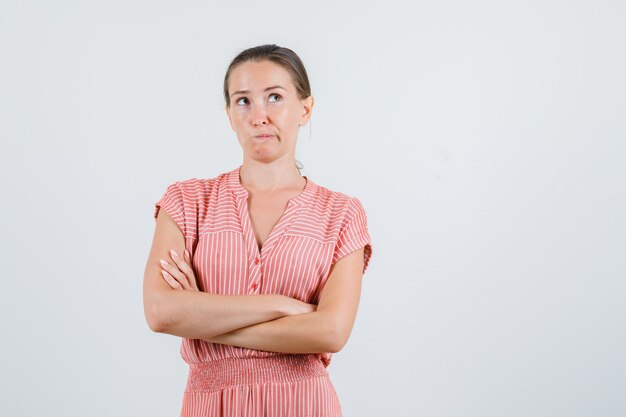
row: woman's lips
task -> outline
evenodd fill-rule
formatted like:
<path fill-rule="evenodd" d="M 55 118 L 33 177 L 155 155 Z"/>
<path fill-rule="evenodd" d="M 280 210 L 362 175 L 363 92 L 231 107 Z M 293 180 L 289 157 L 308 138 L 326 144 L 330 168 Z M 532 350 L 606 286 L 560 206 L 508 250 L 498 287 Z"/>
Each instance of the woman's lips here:
<path fill-rule="evenodd" d="M 260 139 L 268 139 L 274 137 L 274 135 L 266 134 L 262 135 L 259 135 L 255 136 L 255 138 Z"/>

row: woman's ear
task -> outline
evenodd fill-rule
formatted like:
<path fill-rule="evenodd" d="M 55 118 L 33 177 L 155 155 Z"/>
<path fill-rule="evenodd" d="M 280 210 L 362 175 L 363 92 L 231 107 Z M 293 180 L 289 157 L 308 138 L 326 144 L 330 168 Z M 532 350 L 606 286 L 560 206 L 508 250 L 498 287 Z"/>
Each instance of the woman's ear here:
<path fill-rule="evenodd" d="M 231 128 L 233 131 L 235 130 L 233 125 L 232 120 L 230 116 L 230 107 L 227 105 L 226 104 L 225 108 L 227 115 L 227 117 L 229 121 Z"/>
<path fill-rule="evenodd" d="M 302 126 L 306 125 L 310 118 L 314 104 L 314 98 L 312 95 L 302 100 L 303 111 L 299 125 Z"/>

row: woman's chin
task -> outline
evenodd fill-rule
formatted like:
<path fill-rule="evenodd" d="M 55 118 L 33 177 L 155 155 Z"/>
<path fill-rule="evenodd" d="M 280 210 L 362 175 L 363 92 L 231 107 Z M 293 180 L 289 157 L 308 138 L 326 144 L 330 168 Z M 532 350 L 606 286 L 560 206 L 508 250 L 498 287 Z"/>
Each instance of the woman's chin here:
<path fill-rule="evenodd" d="M 259 162 L 272 162 L 280 157 L 279 153 L 274 150 L 268 149 L 255 149 L 250 155 L 252 159 L 253 159 Z"/>
<path fill-rule="evenodd" d="M 275 143 L 266 142 L 262 143 L 256 143 L 249 147 L 249 154 L 254 156 L 256 158 L 274 158 L 280 153 L 278 148 Z"/>

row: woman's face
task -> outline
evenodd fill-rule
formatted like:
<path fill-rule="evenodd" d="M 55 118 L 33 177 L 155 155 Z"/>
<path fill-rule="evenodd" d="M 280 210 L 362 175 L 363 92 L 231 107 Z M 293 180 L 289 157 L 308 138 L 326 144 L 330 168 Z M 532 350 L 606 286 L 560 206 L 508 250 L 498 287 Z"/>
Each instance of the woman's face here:
<path fill-rule="evenodd" d="M 266 60 L 259 62 L 248 61 L 239 65 L 231 72 L 228 89 L 230 96 L 230 108 L 226 108 L 230 123 L 244 152 L 244 156 L 261 162 L 271 162 L 280 158 L 295 158 L 295 146 L 299 127 L 308 123 L 313 105 L 313 96 L 303 100 L 299 98 L 289 73 L 279 65 Z"/>

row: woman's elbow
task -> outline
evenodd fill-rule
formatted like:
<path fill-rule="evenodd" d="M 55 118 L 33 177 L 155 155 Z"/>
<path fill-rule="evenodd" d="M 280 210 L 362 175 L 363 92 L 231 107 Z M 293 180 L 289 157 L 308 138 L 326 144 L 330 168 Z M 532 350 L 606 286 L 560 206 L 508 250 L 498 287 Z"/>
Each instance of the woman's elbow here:
<path fill-rule="evenodd" d="M 149 327 L 153 332 L 160 333 L 165 333 L 169 325 L 169 321 L 168 319 L 169 315 L 166 310 L 167 303 L 164 302 L 164 296 L 162 295 L 155 295 L 144 301 L 144 310 L 147 323 Z"/>
<path fill-rule="evenodd" d="M 326 350 L 327 352 L 332 353 L 336 353 L 340 351 L 343 347 L 343 344 L 339 343 L 336 341 L 331 341 L 329 344 L 327 349 Z"/>
<path fill-rule="evenodd" d="M 340 351 L 346 344 L 349 338 L 351 330 L 341 326 L 336 323 L 332 326 L 332 330 L 328 331 L 327 344 L 327 351 L 331 353 L 336 353 Z"/>

